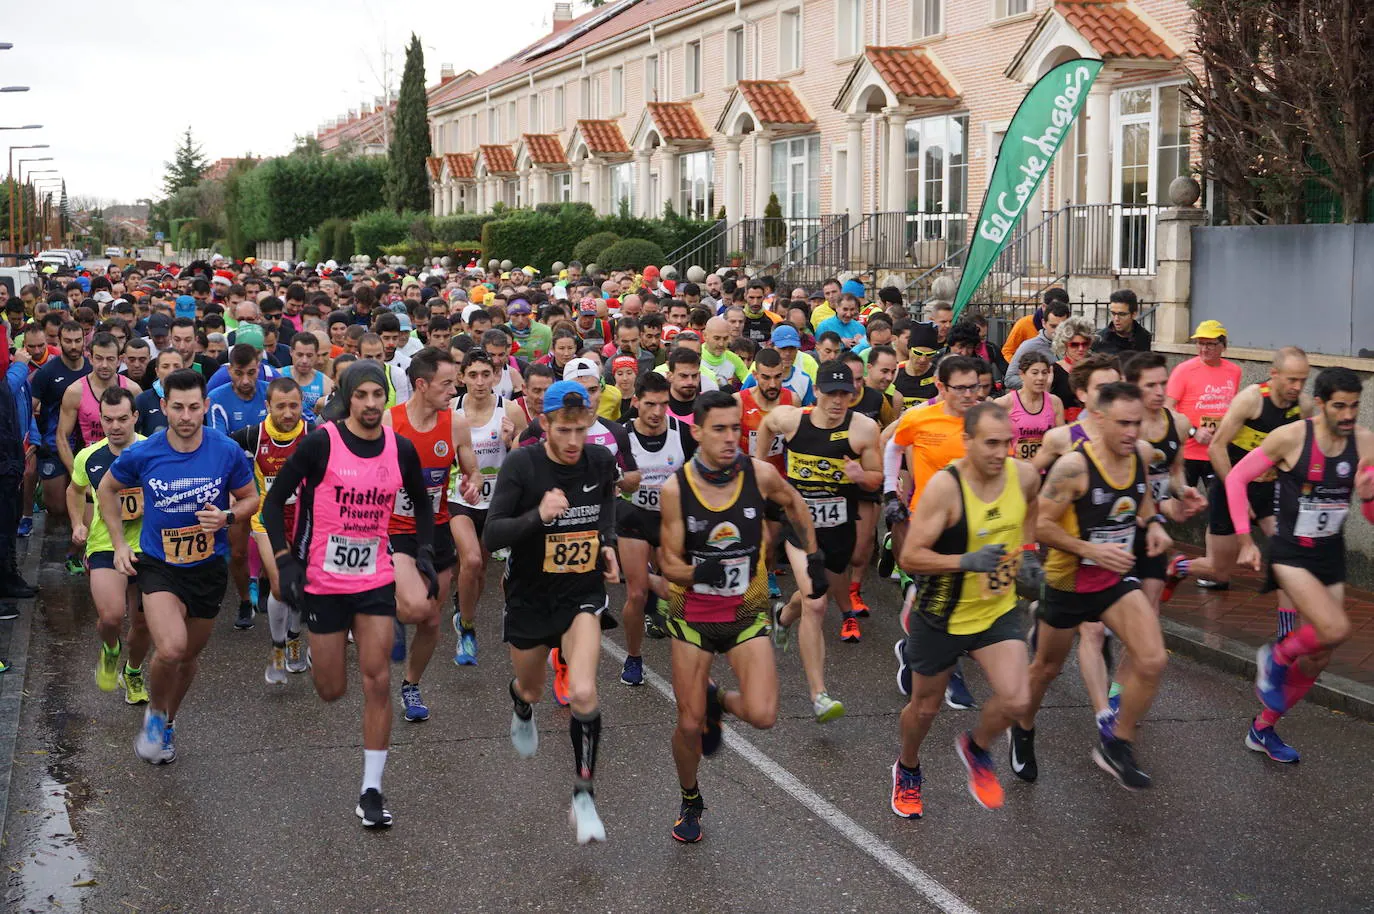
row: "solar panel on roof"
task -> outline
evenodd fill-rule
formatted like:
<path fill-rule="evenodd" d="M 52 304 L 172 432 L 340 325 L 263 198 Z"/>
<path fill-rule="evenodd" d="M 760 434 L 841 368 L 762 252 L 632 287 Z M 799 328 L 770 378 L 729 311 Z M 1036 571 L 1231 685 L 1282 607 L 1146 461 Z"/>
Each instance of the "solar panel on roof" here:
<path fill-rule="evenodd" d="M 641 0 L 618 0 L 596 14 L 561 31 L 546 41 L 536 46 L 521 58 L 524 63 L 558 50 L 639 2 Z"/>

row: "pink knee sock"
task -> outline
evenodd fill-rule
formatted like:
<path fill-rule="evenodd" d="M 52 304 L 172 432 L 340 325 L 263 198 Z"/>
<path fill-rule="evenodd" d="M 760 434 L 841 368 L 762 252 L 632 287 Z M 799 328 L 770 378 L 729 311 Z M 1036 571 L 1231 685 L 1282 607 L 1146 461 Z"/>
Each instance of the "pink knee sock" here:
<path fill-rule="evenodd" d="M 1320 652 L 1324 647 L 1319 640 L 1315 628 L 1308 623 L 1303 625 L 1279 642 L 1274 649 L 1273 653 L 1275 661 L 1283 665 L 1290 665 L 1300 657 Z"/>
<path fill-rule="evenodd" d="M 1262 729 L 1274 726 L 1282 716 L 1277 712 L 1264 708 L 1255 720 L 1254 724 L 1257 729 Z"/>

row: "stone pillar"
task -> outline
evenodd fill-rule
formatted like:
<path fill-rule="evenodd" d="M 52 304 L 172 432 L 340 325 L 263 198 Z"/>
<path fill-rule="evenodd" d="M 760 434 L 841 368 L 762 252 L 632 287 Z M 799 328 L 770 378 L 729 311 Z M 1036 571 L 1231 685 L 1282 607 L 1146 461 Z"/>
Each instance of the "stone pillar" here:
<path fill-rule="evenodd" d="M 635 194 L 636 200 L 633 214 L 641 217 L 652 218 L 650 195 L 650 152 L 641 150 L 635 153 L 634 157 L 636 189 Z"/>
<path fill-rule="evenodd" d="M 660 148 L 660 190 L 663 203 L 671 202 L 675 210 L 681 214 L 682 210 L 681 202 L 677 195 L 679 191 L 679 180 L 678 175 L 679 167 L 678 152 L 676 148 L 670 145 L 666 145 Z M 653 216 L 662 216 L 662 206 L 658 212 L 649 215 Z"/>
<path fill-rule="evenodd" d="M 770 197 L 772 180 L 771 167 L 771 146 L 772 134 L 764 129 L 754 132 L 754 197 L 751 213 L 754 218 L 762 218 Z"/>
<path fill-rule="evenodd" d="M 737 136 L 726 137 L 726 151 L 724 163 L 724 198 L 722 202 L 726 210 L 727 221 L 739 220 L 742 213 L 742 205 L 740 199 L 740 146 L 741 138 Z M 715 212 L 709 215 L 714 218 Z"/>
<path fill-rule="evenodd" d="M 582 162 L 577 162 L 572 166 L 571 171 L 572 179 L 571 196 L 572 202 L 589 202 L 584 199 L 584 195 L 582 187 L 584 175 L 584 166 Z"/>
<path fill-rule="evenodd" d="M 1158 305 L 1155 315 L 1154 337 L 1157 342 L 1186 343 L 1190 337 L 1192 323 L 1190 304 L 1191 274 L 1191 242 L 1193 229 L 1205 225 L 1205 211 L 1195 206 L 1201 191 L 1194 179 L 1184 176 L 1175 179 L 1169 189 L 1172 206 L 1161 211 L 1157 218 L 1155 295 Z"/>
<path fill-rule="evenodd" d="M 1086 115 L 1087 162 L 1086 191 L 1087 198 L 1084 202 L 1088 204 L 1105 204 L 1111 201 L 1110 181 L 1112 140 L 1110 130 L 1110 106 L 1111 86 L 1100 81 L 1091 88 L 1085 105 Z"/>
<path fill-rule="evenodd" d="M 888 129 L 888 155 L 884 209 L 893 212 L 903 212 L 907 211 L 905 130 L 908 114 L 903 109 L 886 109 Z"/>
<path fill-rule="evenodd" d="M 860 116 L 850 116 L 846 123 L 846 171 L 845 180 L 846 208 L 852 227 L 862 216 L 864 211 L 863 202 L 863 129 L 864 119 Z"/>
<path fill-rule="evenodd" d="M 589 170 L 589 179 L 588 188 L 589 202 L 597 214 L 602 214 L 605 208 L 602 187 L 602 177 L 604 170 L 604 166 L 600 161 L 589 160 L 586 166 Z"/>

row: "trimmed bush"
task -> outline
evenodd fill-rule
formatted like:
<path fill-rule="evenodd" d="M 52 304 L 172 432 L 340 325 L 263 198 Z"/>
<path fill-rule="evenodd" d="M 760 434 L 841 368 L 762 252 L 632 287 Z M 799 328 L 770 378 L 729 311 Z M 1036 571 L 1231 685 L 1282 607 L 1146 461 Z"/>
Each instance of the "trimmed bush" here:
<path fill-rule="evenodd" d="M 355 251 L 352 229 L 353 224 L 351 220 L 339 219 L 335 228 L 334 252 L 333 257 L 338 263 L 343 263 L 351 259 Z"/>
<path fill-rule="evenodd" d="M 598 261 L 603 251 L 622 240 L 621 236 L 611 231 L 599 231 L 585 237 L 575 245 L 573 252 L 573 258 L 585 264 Z"/>
<path fill-rule="evenodd" d="M 398 214 L 388 209 L 378 209 L 360 215 L 352 224 L 351 229 L 354 249 L 353 253 L 364 253 L 373 258 L 381 255 L 383 246 L 397 244 L 408 240 L 412 226 L 416 221 L 430 218 L 428 214 L 412 212 Z"/>
<path fill-rule="evenodd" d="M 498 218 L 496 214 L 458 214 L 434 219 L 433 232 L 435 239 L 440 243 L 449 244 L 481 237 L 483 227 L 488 223 Z"/>
<path fill-rule="evenodd" d="M 597 261 L 605 269 L 632 269 L 639 270 L 646 266 L 662 264 L 665 255 L 659 245 L 647 240 L 633 238 L 620 241 L 605 249 Z"/>

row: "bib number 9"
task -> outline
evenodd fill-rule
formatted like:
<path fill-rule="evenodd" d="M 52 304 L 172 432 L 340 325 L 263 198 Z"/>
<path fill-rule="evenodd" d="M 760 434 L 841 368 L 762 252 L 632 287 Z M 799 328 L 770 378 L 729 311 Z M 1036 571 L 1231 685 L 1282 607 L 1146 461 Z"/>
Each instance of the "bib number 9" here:
<path fill-rule="evenodd" d="M 1340 534 L 1349 509 L 1348 505 L 1340 503 L 1300 503 L 1297 518 L 1294 525 L 1294 535 L 1313 539 L 1330 537 Z"/>
<path fill-rule="evenodd" d="M 375 573 L 379 542 L 378 538 L 363 538 L 349 537 L 333 534 L 328 537 L 323 565 L 324 571 L 335 574 L 354 576 L 367 576 Z"/>

